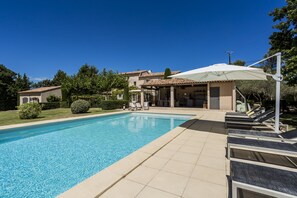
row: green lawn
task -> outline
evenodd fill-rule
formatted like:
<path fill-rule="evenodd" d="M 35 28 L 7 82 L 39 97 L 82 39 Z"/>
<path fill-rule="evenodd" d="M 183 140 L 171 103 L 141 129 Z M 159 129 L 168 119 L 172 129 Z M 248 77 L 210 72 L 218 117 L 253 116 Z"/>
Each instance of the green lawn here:
<path fill-rule="evenodd" d="M 72 114 L 70 108 L 58 108 L 60 109 L 43 110 L 39 117 L 35 119 L 30 119 L 26 120 L 22 119 L 19 119 L 17 110 L 7 111 L 0 111 L 0 126 L 13 124 L 26 123 L 30 122 L 46 120 L 64 118 L 81 116 L 85 116 L 95 114 L 100 114 L 110 112 L 114 112 L 117 110 L 103 110 L 100 108 L 91 108 L 88 113 L 80 114 Z"/>

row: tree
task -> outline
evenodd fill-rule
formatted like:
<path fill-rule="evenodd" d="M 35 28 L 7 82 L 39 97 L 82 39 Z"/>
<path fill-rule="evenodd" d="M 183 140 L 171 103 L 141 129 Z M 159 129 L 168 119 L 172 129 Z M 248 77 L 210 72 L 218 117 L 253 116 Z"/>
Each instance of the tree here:
<path fill-rule="evenodd" d="M 16 90 L 14 86 L 15 84 L 16 73 L 9 69 L 4 66 L 5 65 L 0 64 L 0 106 L 0 110 L 6 110 L 13 109 L 16 105 Z"/>
<path fill-rule="evenodd" d="M 33 89 L 34 88 L 45 87 L 53 86 L 54 85 L 52 81 L 50 79 L 47 79 L 40 81 L 32 84 Z"/>
<path fill-rule="evenodd" d="M 281 8 L 274 9 L 270 14 L 270 16 L 273 16 L 273 21 L 278 23 L 272 27 L 278 31 L 271 33 L 273 34 L 269 37 L 270 41 L 271 48 L 270 48 L 267 56 L 274 54 L 278 52 L 282 52 L 282 58 L 285 66 L 283 69 L 284 76 L 289 85 L 297 85 L 297 14 L 296 10 L 297 6 L 297 0 L 286 0 L 286 5 Z"/>
<path fill-rule="evenodd" d="M 171 71 L 170 68 L 166 68 L 164 74 L 164 79 L 168 79 L 170 77 L 167 77 L 171 75 Z"/>
<path fill-rule="evenodd" d="M 242 60 L 237 60 L 231 64 L 234 64 L 232 65 L 244 66 L 246 62 Z"/>
<path fill-rule="evenodd" d="M 97 75 L 98 74 L 98 70 L 95 66 L 91 66 L 87 64 L 83 64 L 85 65 L 82 65 L 77 74 L 78 76 L 83 77 L 87 77 L 91 78 Z"/>
<path fill-rule="evenodd" d="M 14 84 L 15 90 L 16 92 L 25 90 L 29 90 L 32 83 L 30 81 L 26 74 L 25 73 L 22 77 L 22 75 L 18 73 L 16 76 L 15 81 L 15 86 Z"/>
<path fill-rule="evenodd" d="M 67 76 L 67 75 L 64 71 L 60 70 L 58 70 L 53 79 L 52 82 L 53 85 L 58 86 L 62 85 L 63 81 L 66 80 Z"/>

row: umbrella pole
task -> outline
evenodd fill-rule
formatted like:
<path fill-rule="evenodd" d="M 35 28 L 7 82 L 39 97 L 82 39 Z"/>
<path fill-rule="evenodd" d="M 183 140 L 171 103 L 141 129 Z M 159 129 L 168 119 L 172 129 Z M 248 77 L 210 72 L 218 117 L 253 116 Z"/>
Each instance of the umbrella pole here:
<path fill-rule="evenodd" d="M 276 133 L 280 133 L 279 127 L 280 113 L 280 83 L 282 79 L 281 72 L 281 53 L 278 53 L 276 54 L 277 58 L 277 68 L 276 74 L 274 79 L 276 80 L 276 93 L 275 110 L 275 131 Z"/>

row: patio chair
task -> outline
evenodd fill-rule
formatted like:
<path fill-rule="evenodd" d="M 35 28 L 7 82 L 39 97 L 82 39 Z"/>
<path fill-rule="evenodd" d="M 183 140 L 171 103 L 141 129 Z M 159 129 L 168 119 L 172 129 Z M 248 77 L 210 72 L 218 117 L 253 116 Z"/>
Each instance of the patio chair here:
<path fill-rule="evenodd" d="M 259 127 L 268 127 L 262 122 L 266 122 L 274 118 L 275 116 L 274 112 L 271 112 L 271 113 L 252 122 L 236 121 L 226 121 L 225 123 L 225 127 L 227 128 L 244 129 L 251 129 Z"/>
<path fill-rule="evenodd" d="M 137 110 L 141 110 L 142 108 L 141 104 L 140 103 L 136 103 L 136 108 Z"/>
<path fill-rule="evenodd" d="M 234 121 L 250 122 L 254 122 L 257 121 L 262 118 L 274 112 L 274 110 L 272 109 L 268 110 L 263 112 L 262 111 L 258 112 L 255 116 L 251 117 L 253 116 L 249 116 L 245 117 L 241 116 L 227 117 L 225 115 L 225 122 Z"/>
<path fill-rule="evenodd" d="M 246 112 L 228 112 L 224 115 L 227 117 L 233 117 L 237 116 L 242 117 L 249 117 L 258 112 L 265 110 L 266 109 L 262 107 L 261 109 L 261 106 L 257 106 L 252 109 Z"/>
<path fill-rule="evenodd" d="M 291 197 L 297 197 L 297 172 L 292 169 L 285 169 L 281 168 L 264 166 L 260 165 L 253 164 L 234 161 L 231 161 L 230 166 L 230 177 L 232 184 L 232 198 L 246 197 L 247 192 L 252 197 L 259 197 L 261 194 L 266 196 L 287 198 Z"/>
<path fill-rule="evenodd" d="M 144 110 L 149 110 L 149 103 L 148 102 L 144 102 L 144 107 L 143 105 Z"/>
<path fill-rule="evenodd" d="M 266 153 L 270 153 L 278 155 L 283 155 L 291 157 L 297 157 L 297 143 L 268 141 L 264 140 L 250 139 L 246 138 L 228 137 L 227 138 L 227 158 L 230 159 L 231 153 L 231 149 L 247 150 L 252 151 Z"/>
<path fill-rule="evenodd" d="M 297 129 L 285 132 L 279 134 L 274 132 L 255 131 L 243 130 L 233 129 L 229 129 L 228 132 L 228 136 L 231 137 L 237 137 L 250 138 L 254 138 L 263 140 L 282 141 L 288 141 L 297 142 Z"/>
<path fill-rule="evenodd" d="M 129 110 L 133 110 L 132 111 L 136 110 L 136 106 L 135 103 L 130 102 L 129 105 Z"/>

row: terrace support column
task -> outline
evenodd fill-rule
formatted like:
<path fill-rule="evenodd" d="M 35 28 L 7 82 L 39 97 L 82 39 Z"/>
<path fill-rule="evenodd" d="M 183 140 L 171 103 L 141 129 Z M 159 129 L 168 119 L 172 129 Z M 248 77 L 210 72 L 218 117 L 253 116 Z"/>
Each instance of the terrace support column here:
<path fill-rule="evenodd" d="M 232 92 L 233 90 L 232 99 L 233 99 L 232 102 L 233 103 L 232 108 L 234 109 L 232 109 L 235 113 L 236 109 L 236 84 L 234 80 L 233 84 L 233 88 Z M 247 112 L 247 109 L 246 110 Z"/>
<path fill-rule="evenodd" d="M 142 107 L 144 104 L 144 90 L 141 90 L 140 94 L 141 96 L 140 100 L 141 104 Z"/>
<path fill-rule="evenodd" d="M 174 88 L 172 85 L 170 88 L 170 107 L 174 107 L 175 100 L 174 99 Z"/>
<path fill-rule="evenodd" d="M 152 106 L 156 106 L 156 90 L 153 90 L 152 93 Z"/>
<path fill-rule="evenodd" d="M 207 109 L 210 109 L 210 84 L 208 81 L 207 86 Z"/>

